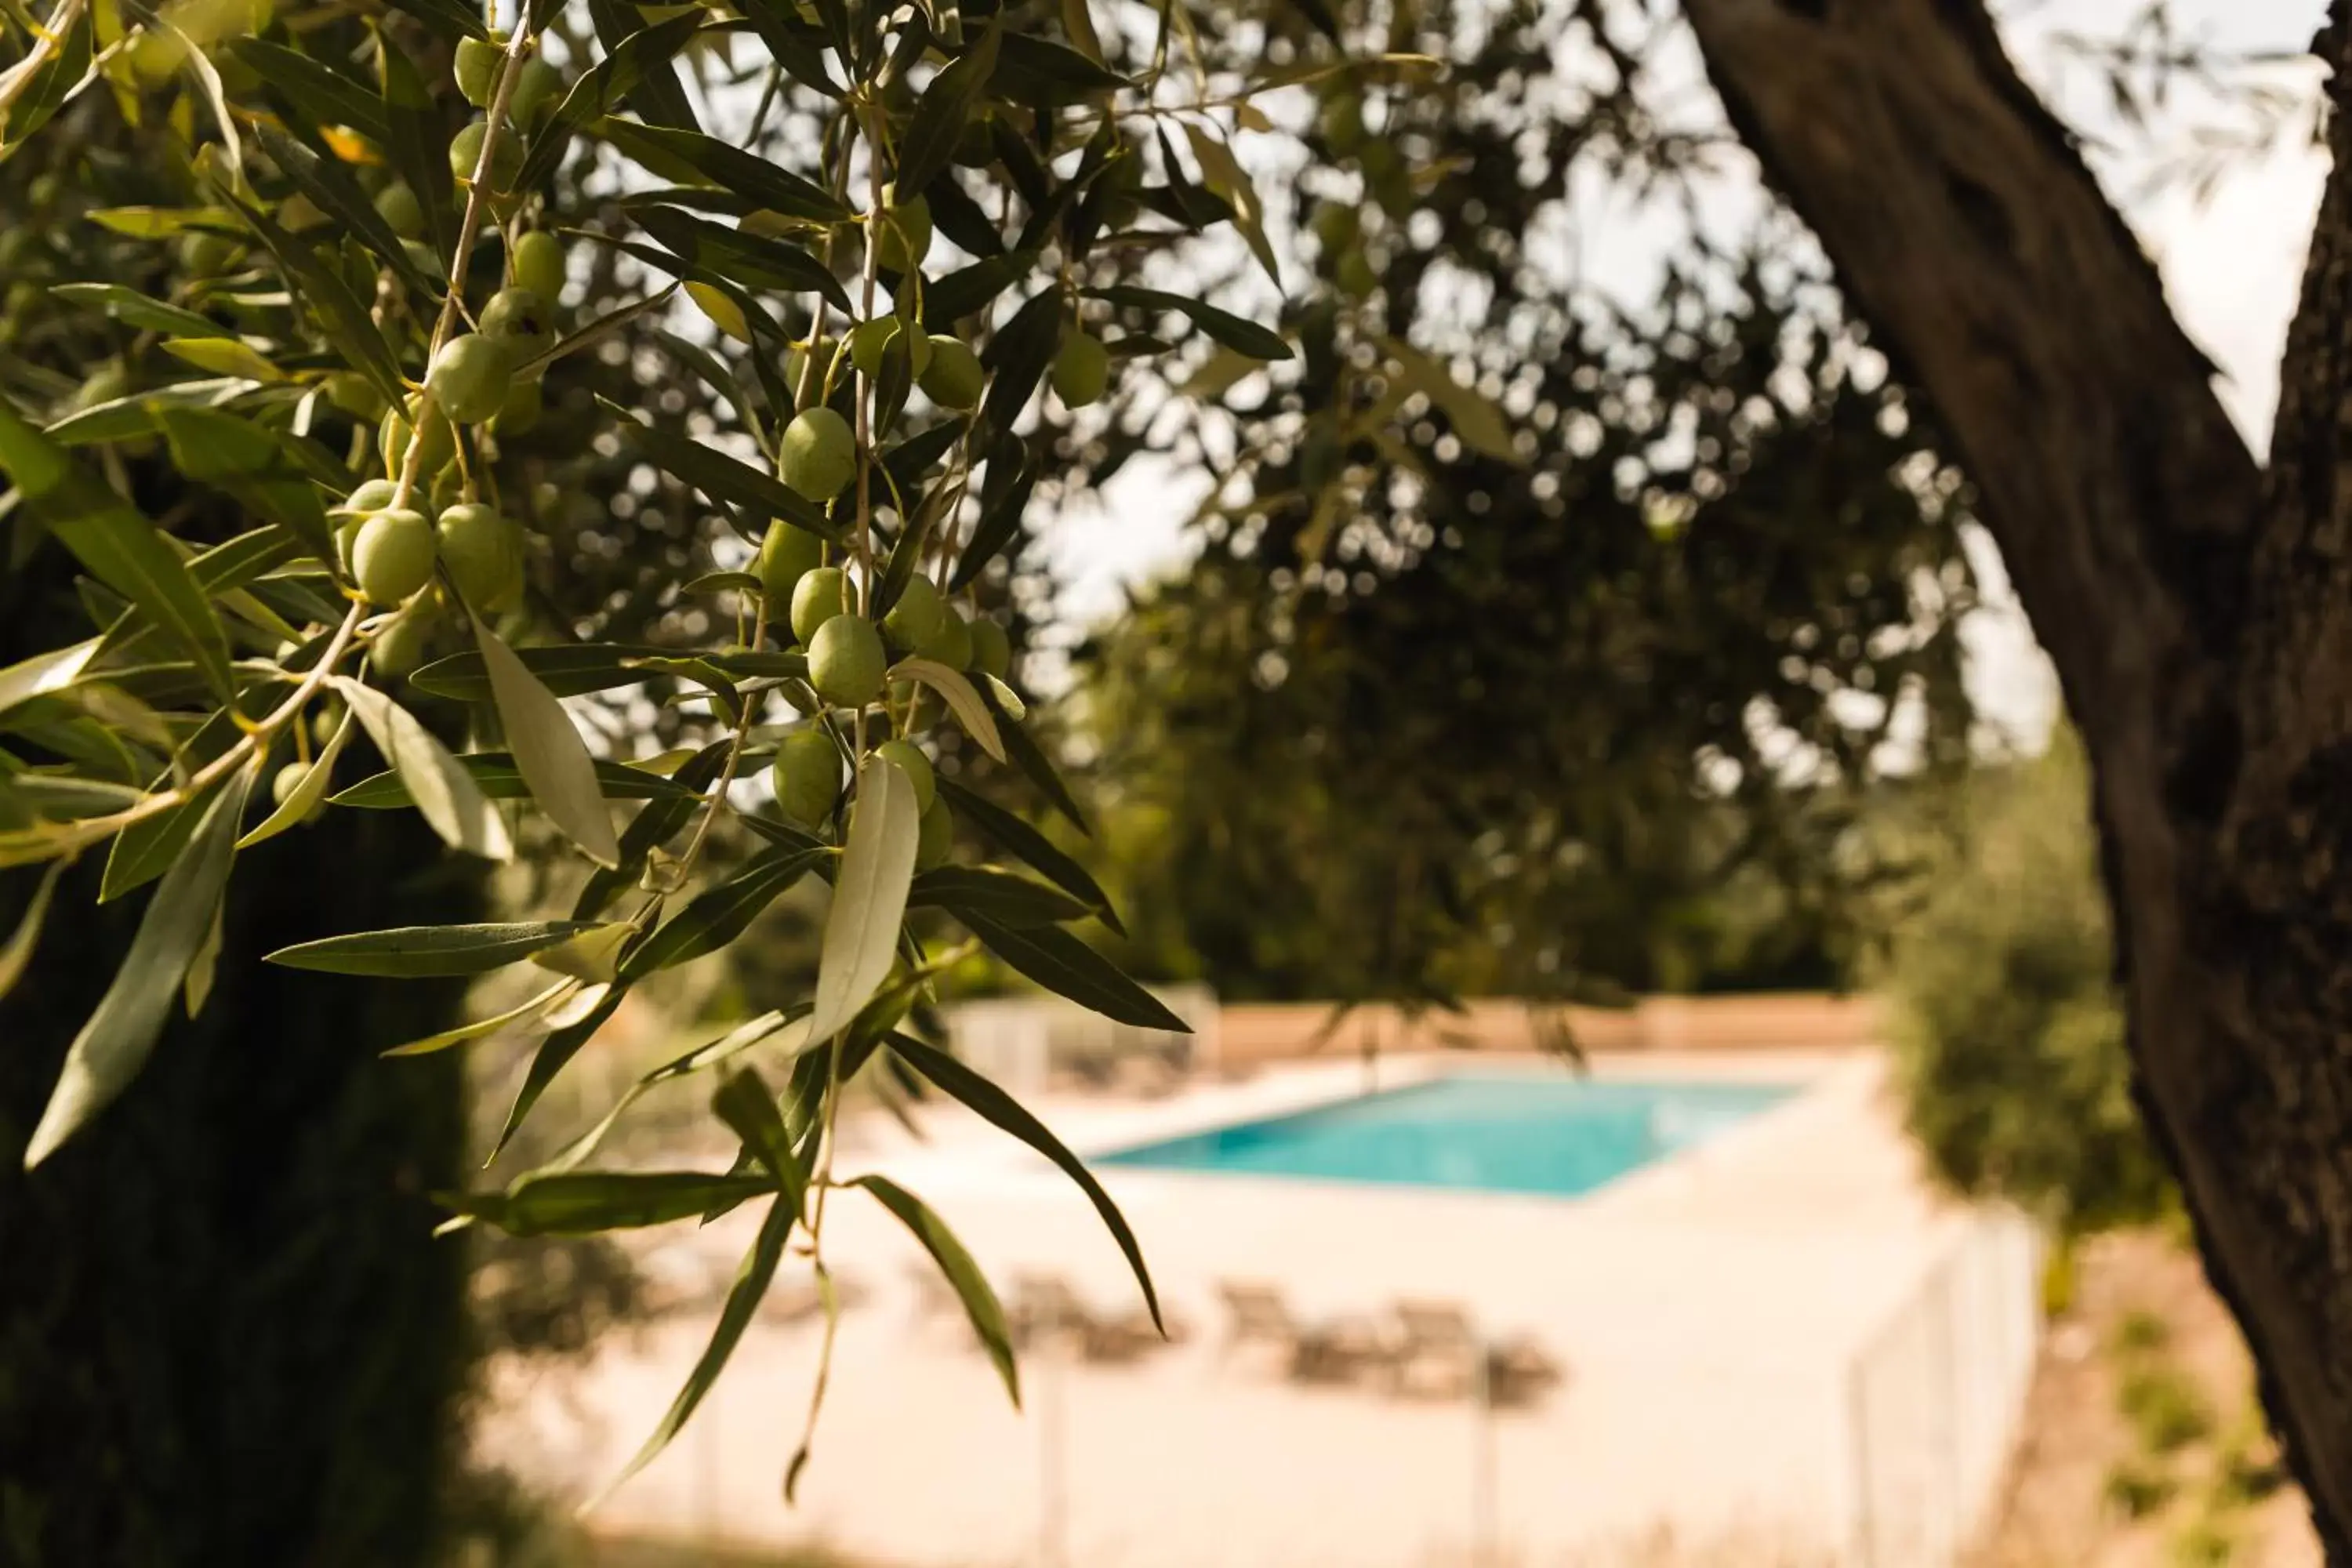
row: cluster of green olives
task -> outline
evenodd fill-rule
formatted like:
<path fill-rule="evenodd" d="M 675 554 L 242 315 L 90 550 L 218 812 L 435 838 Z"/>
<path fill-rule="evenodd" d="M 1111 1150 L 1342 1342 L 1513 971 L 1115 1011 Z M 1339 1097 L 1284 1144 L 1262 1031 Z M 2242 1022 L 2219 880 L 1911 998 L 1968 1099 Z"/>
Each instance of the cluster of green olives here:
<path fill-rule="evenodd" d="M 912 576 L 877 623 L 858 613 L 856 584 L 843 567 L 824 563 L 824 542 L 808 531 L 777 521 L 762 541 L 755 569 L 769 604 L 788 607 L 777 631 L 804 647 L 810 686 L 827 706 L 859 710 L 884 696 L 891 651 L 1003 679 L 1010 666 L 1010 647 L 1004 629 L 990 617 L 968 618 L 927 576 Z M 834 814 L 845 789 L 844 757 L 824 725 L 812 724 L 788 736 L 779 749 L 771 773 L 779 806 L 794 820 L 814 826 Z M 914 784 L 922 816 L 917 865 L 924 869 L 945 861 L 952 837 L 952 824 L 946 803 L 939 798 L 929 761 L 918 745 L 902 735 L 877 747 L 877 754 L 899 766 Z M 908 730 L 921 728 L 923 703 L 919 694 L 905 692 Z"/>
<path fill-rule="evenodd" d="M 404 604 L 430 584 L 437 562 L 462 599 L 473 608 L 490 615 L 502 612 L 519 604 L 524 584 L 525 537 L 521 527 L 489 506 L 466 500 L 442 508 L 432 521 L 415 505 L 395 506 L 396 486 L 392 480 L 372 480 L 355 489 L 337 510 L 336 543 L 343 566 L 362 595 L 373 604 Z"/>

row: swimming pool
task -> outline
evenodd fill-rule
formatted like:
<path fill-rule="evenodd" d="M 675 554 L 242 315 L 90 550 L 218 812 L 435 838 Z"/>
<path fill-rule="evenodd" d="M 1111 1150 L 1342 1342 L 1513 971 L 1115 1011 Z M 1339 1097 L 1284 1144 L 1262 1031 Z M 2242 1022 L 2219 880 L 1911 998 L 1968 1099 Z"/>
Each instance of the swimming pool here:
<path fill-rule="evenodd" d="M 1704 1142 L 1795 1092 L 1791 1085 L 1639 1081 L 1482 1074 L 1448 1077 L 1280 1117 L 1247 1121 L 1114 1152 L 1097 1159 L 1103 1164 L 1568 1196 L 1587 1193 L 1672 1153 Z"/>

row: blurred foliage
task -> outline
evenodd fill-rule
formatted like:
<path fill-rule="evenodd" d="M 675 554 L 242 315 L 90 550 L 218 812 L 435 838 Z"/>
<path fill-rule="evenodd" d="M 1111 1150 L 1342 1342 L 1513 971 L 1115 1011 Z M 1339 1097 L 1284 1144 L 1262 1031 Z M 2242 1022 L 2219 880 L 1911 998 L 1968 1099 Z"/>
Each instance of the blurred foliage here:
<path fill-rule="evenodd" d="M 1147 965 L 1243 995 L 1313 995 L 1429 1005 L 1470 990 L 1545 997 L 1842 984 L 1868 942 L 1874 864 L 1859 821 L 1888 766 L 1935 776 L 1961 765 L 1972 728 L 1956 628 L 1976 598 L 1961 541 L 1968 498 L 1926 410 L 1884 373 L 1794 230 L 1774 219 L 1728 251 L 1695 238 L 1638 309 L 1612 302 L 1570 268 L 1570 194 L 1596 175 L 1670 199 L 1691 192 L 1720 146 L 1641 109 L 1647 49 L 1597 26 L 1595 6 L 1520 2 L 1505 7 L 1397 6 L 1384 45 L 1448 60 L 1441 82 L 1326 83 L 1286 216 L 1312 270 L 1295 311 L 1304 355 L 1279 375 L 1212 359 L 1190 389 L 1216 395 L 1199 415 L 1174 413 L 1139 388 L 1120 420 L 1079 454 L 1098 485 L 1176 426 L 1215 486 L 1195 518 L 1202 553 L 1084 648 L 1072 723 L 1099 794 Z"/>
<path fill-rule="evenodd" d="M 1962 788 L 1957 837 L 1930 875 L 1925 902 L 1899 929 L 1885 977 L 1895 1012 L 1898 1062 L 1909 1123 L 1940 1175 L 1961 1192 L 2013 1201 L 2064 1230 L 2077 1233 L 2155 1218 L 2171 1207 L 2171 1189 L 2147 1142 L 2132 1095 L 2121 1015 L 2112 984 L 2113 961 L 2105 894 L 2098 879 L 2083 758 L 2071 735 L 2060 734 L 2043 757 L 1978 773 Z"/>

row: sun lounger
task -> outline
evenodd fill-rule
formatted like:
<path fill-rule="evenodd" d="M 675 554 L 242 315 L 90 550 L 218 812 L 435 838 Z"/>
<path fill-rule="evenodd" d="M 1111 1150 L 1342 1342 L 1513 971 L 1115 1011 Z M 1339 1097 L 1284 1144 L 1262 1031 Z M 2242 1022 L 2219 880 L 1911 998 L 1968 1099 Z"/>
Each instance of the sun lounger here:
<path fill-rule="evenodd" d="M 1218 1290 L 1227 1312 L 1227 1330 L 1217 1358 L 1221 1365 L 1240 1355 L 1261 1350 L 1286 1376 L 1300 1381 L 1324 1383 L 1350 1381 L 1381 1360 L 1383 1350 L 1377 1326 L 1363 1318 L 1345 1317 L 1307 1324 L 1295 1317 L 1277 1290 L 1265 1284 L 1221 1282 Z"/>
<path fill-rule="evenodd" d="M 1083 1302 L 1065 1280 L 1054 1275 L 1028 1273 L 1016 1276 L 1009 1320 L 1017 1345 L 1046 1340 L 1073 1344 L 1087 1362 L 1118 1363 L 1129 1363 L 1165 1342 L 1159 1328 L 1142 1307 L 1101 1312 Z M 1171 1322 L 1171 1339 L 1181 1331 Z"/>
<path fill-rule="evenodd" d="M 1394 1309 L 1396 1333 L 1390 1349 L 1386 1370 L 1391 1392 L 1407 1397 L 1465 1398 L 1476 1394 L 1483 1363 L 1486 1400 L 1495 1406 L 1510 1407 L 1531 1403 L 1564 1379 L 1565 1372 L 1539 1345 L 1524 1335 L 1496 1342 L 1483 1342 L 1466 1311 L 1455 1303 L 1403 1300 Z"/>

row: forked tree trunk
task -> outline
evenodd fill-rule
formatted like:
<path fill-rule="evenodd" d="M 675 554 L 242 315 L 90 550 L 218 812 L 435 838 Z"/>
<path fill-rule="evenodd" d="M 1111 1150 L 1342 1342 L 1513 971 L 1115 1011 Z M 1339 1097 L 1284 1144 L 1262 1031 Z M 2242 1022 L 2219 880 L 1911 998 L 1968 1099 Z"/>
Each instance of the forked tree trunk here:
<path fill-rule="evenodd" d="M 2336 158 L 2283 371 L 2283 393 L 2267 473 L 2249 455 L 2210 389 L 2211 368 L 2174 323 L 2154 270 L 2053 119 L 2005 58 L 1980 0 L 1685 0 L 1715 83 L 1769 177 L 1820 236 L 1844 285 L 1908 379 L 1930 394 L 1955 437 L 2024 605 L 2053 661 L 2091 760 L 2142 1107 L 2185 1188 L 2209 1272 L 2242 1324 L 2259 1365 L 2263 1399 L 2309 1497 L 2330 1563 L 2352 1563 L 2352 483 L 2338 482 L 2352 445 L 2352 141 L 2341 114 L 2330 131 Z M 2340 68 L 2351 0 L 2338 0 L 2321 49 Z"/>

